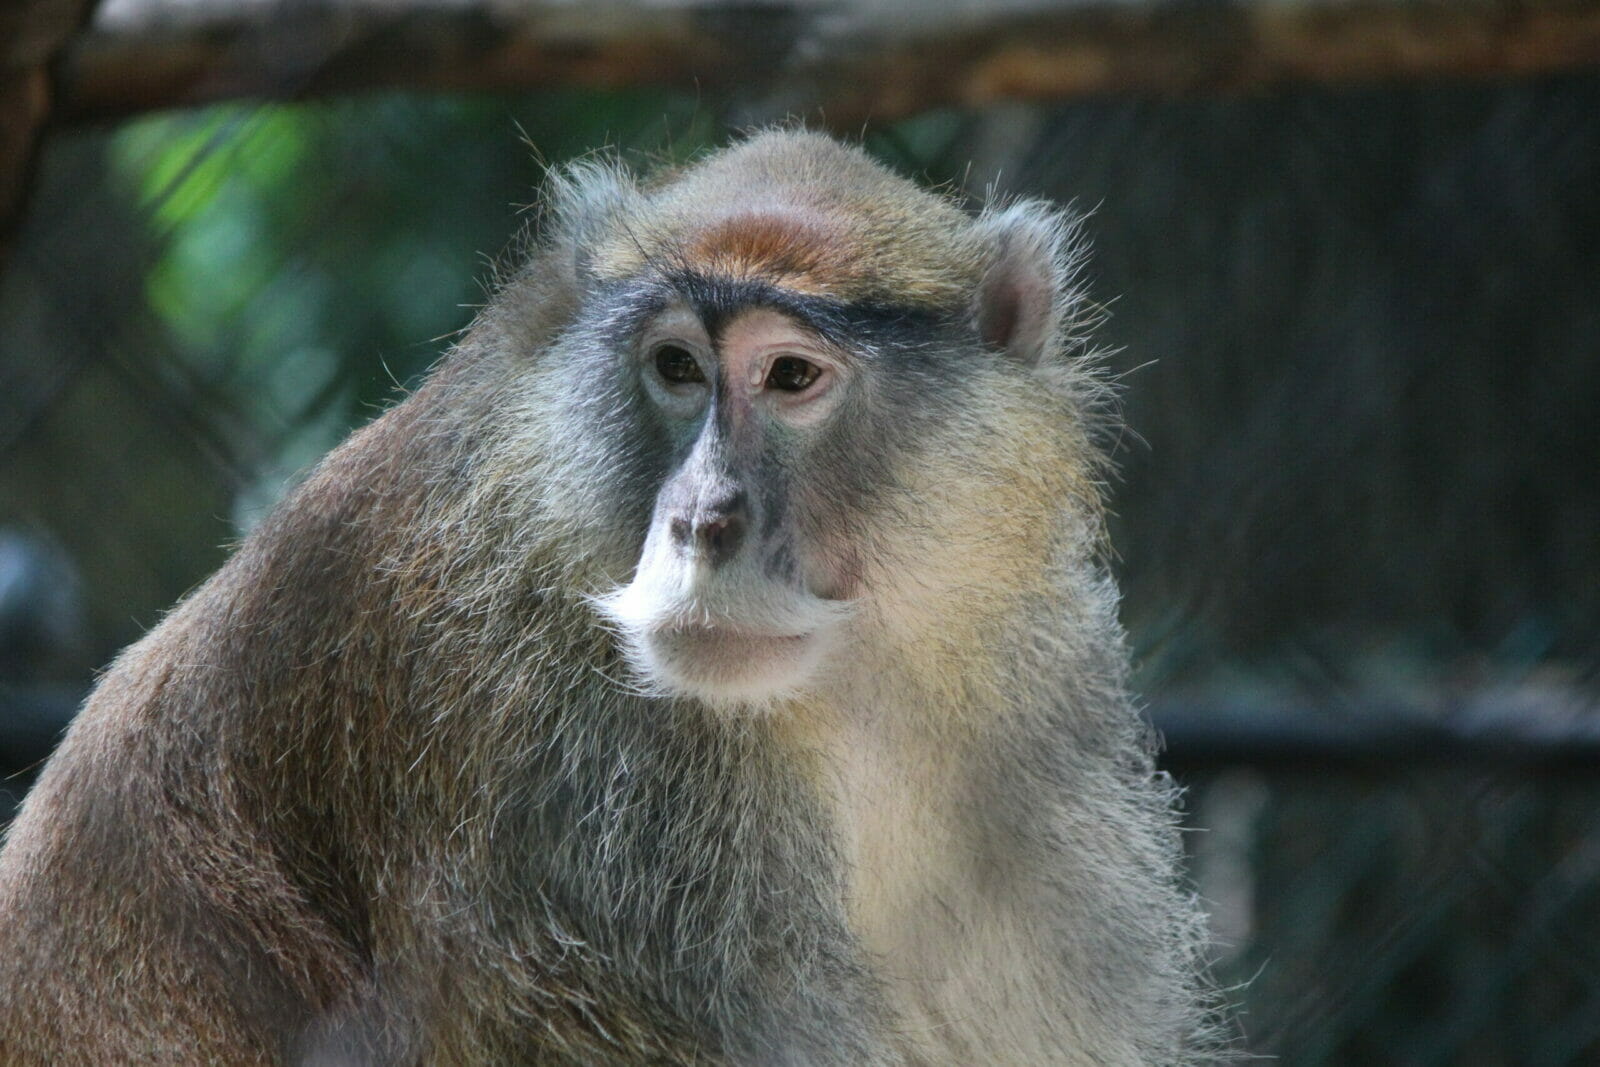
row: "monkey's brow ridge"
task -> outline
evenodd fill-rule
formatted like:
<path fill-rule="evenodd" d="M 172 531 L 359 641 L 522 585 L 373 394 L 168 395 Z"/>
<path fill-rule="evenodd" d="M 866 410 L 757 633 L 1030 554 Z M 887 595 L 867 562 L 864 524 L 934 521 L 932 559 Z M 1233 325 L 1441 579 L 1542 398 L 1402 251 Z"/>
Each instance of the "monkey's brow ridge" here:
<path fill-rule="evenodd" d="M 634 310 L 640 318 L 659 310 L 672 295 L 685 300 L 713 337 L 718 335 L 732 316 L 755 307 L 771 308 L 796 320 L 829 342 L 853 349 L 880 339 L 904 344 L 909 340 L 925 340 L 959 325 L 963 316 L 959 310 L 937 311 L 924 308 L 869 301 L 846 301 L 787 289 L 766 279 L 738 278 L 682 268 L 662 275 L 659 286 L 635 291 L 642 299 Z"/>

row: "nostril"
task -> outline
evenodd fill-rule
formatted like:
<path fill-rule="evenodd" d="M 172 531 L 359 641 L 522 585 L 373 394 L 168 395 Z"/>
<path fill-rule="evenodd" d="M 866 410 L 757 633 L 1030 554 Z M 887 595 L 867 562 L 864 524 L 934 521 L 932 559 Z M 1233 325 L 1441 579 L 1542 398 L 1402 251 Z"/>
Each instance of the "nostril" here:
<path fill-rule="evenodd" d="M 698 531 L 700 544 L 708 560 L 714 565 L 719 565 L 730 559 L 737 553 L 743 537 L 744 523 L 741 517 L 734 515 L 706 521 L 700 524 Z"/>
<path fill-rule="evenodd" d="M 706 523 L 702 528 L 702 538 L 709 549 L 714 553 L 722 548 L 729 525 L 726 520 L 717 520 Z"/>

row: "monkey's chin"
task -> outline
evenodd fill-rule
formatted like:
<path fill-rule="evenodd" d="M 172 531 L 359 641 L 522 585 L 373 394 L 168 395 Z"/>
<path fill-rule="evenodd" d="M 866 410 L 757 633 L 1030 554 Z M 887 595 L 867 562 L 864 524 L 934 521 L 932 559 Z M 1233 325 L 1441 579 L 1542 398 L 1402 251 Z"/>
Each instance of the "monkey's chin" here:
<path fill-rule="evenodd" d="M 651 630 L 641 635 L 636 650 L 636 666 L 655 685 L 672 694 L 696 697 L 715 704 L 764 706 L 805 691 L 824 657 L 829 640 L 826 631 L 797 634 L 781 634 L 744 630 L 722 624 L 714 625 L 677 625 Z"/>

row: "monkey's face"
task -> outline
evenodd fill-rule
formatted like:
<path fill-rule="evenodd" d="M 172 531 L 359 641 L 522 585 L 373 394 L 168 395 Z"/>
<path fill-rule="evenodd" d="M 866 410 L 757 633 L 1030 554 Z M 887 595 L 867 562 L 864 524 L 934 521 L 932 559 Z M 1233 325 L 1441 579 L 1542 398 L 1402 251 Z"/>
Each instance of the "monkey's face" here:
<path fill-rule="evenodd" d="M 676 295 L 642 316 L 622 344 L 624 376 L 637 382 L 633 395 L 643 421 L 652 426 L 662 454 L 648 525 L 632 580 L 599 602 L 618 627 L 637 671 L 652 688 L 714 701 L 761 704 L 802 690 L 832 648 L 852 610 L 852 573 L 844 558 L 828 550 L 812 495 L 793 491 L 809 464 L 838 432 L 841 415 L 862 387 L 863 367 L 855 354 L 785 311 L 756 302 L 710 309 Z"/>
<path fill-rule="evenodd" d="M 1065 500 L 1091 500 L 1073 415 L 1074 381 L 1060 366 L 1062 326 L 1077 298 L 1070 284 L 1073 228 L 1044 205 L 1021 203 L 971 218 L 950 202 L 893 176 L 859 152 L 814 135 L 763 134 L 649 190 L 608 168 L 578 168 L 559 189 L 557 242 L 529 281 L 572 273 L 570 295 L 557 302 L 566 321 L 534 375 L 520 376 L 498 422 L 528 447 L 503 452 L 506 471 L 528 456 L 537 469 L 517 478 L 571 581 L 610 619 L 639 679 L 649 690 L 726 704 L 760 705 L 850 682 L 843 651 L 953 647 L 979 640 L 964 632 L 1004 619 L 1058 549 Z M 538 292 L 519 303 L 540 307 Z"/>

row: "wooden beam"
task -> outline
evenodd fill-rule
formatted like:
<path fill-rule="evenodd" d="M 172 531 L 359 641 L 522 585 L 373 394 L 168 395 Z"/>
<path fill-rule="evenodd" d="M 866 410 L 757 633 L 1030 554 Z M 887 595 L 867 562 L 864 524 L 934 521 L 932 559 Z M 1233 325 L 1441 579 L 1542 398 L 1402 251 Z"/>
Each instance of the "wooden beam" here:
<path fill-rule="evenodd" d="M 4 260 L 12 230 L 20 217 L 32 169 L 37 140 L 52 108 L 50 65 L 59 49 L 80 26 L 87 13 L 89 0 L 8 0 L 0 5 L 0 263 Z"/>
<path fill-rule="evenodd" d="M 1222 699 L 1158 698 L 1146 712 L 1165 743 L 1162 765 L 1175 770 L 1191 771 L 1233 765 L 1285 768 L 1298 765 L 1367 770 L 1433 764 L 1503 769 L 1524 768 L 1592 774 L 1600 764 L 1600 719 L 1593 698 L 1578 691 L 1520 691 L 1514 688 L 1460 694 L 1427 706 L 1353 696 L 1335 706 L 1245 706 Z"/>
<path fill-rule="evenodd" d="M 1003 100 L 1046 100 L 1106 92 L 1212 93 L 1295 84 L 1350 84 L 1434 78 L 1480 79 L 1531 75 L 1600 65 L 1600 0 L 1037 0 L 349 0 L 107 0 L 65 58 L 61 107 L 69 116 L 90 118 L 241 97 L 290 98 L 384 87 L 505 90 L 554 86 L 657 86 L 696 90 L 760 118 L 796 112 L 842 127 L 945 105 L 981 105 Z"/>

